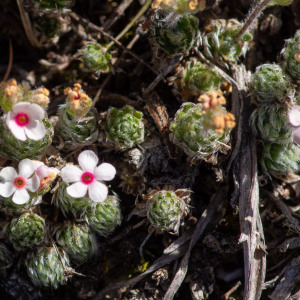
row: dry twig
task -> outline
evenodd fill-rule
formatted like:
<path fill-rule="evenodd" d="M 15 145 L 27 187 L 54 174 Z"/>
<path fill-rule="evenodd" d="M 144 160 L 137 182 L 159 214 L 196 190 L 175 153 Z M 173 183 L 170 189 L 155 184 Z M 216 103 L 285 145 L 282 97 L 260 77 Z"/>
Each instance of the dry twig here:
<path fill-rule="evenodd" d="M 265 278 L 266 266 L 266 258 L 264 237 L 261 220 L 259 212 L 259 190 L 257 176 L 256 146 L 249 127 L 250 103 L 247 88 L 250 78 L 249 72 L 246 71 L 244 66 L 237 66 L 234 71 L 234 78 L 238 84 L 233 87 L 233 102 L 235 110 L 234 114 L 238 117 L 237 142 L 236 146 L 233 152 L 233 157 L 231 161 L 235 187 L 234 188 L 232 203 L 239 199 L 239 211 L 241 234 L 239 241 L 243 243 L 244 253 L 244 262 L 245 268 L 244 273 L 245 277 L 244 300 L 256 300 L 260 298 L 262 291 Z"/>

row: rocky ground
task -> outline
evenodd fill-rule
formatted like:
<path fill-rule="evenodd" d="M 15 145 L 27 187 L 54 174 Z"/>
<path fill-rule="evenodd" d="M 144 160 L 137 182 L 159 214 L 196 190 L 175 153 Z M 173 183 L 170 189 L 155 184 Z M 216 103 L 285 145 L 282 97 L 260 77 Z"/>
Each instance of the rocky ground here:
<path fill-rule="evenodd" d="M 35 287 L 27 276 L 24 264 L 28 251 L 15 251 L 7 240 L 4 227 L 13 218 L 3 210 L 0 214 L 2 232 L 0 237 L 13 253 L 9 266 L 1 269 L 1 299 L 165 299 L 195 299 L 300 299 L 299 282 L 300 260 L 298 249 L 300 245 L 299 202 L 299 178 L 297 174 L 276 177 L 264 174 L 259 163 L 262 150 L 261 142 L 257 143 L 249 126 L 249 117 L 254 108 L 249 95 L 249 71 L 254 72 L 257 66 L 266 63 L 278 62 L 280 52 L 286 39 L 293 37 L 300 24 L 300 1 L 295 0 L 291 6 L 269 6 L 252 27 L 253 37 L 245 56 L 232 63 L 224 72 L 238 84 L 227 91 L 227 110 L 235 114 L 236 126 L 231 132 L 231 148 L 227 154 L 219 154 L 217 164 L 191 158 L 169 140 L 169 123 L 185 99 L 174 92 L 174 80 L 176 65 L 172 61 L 156 56 L 148 21 L 152 12 L 146 1 L 117 0 L 113 1 L 79 0 L 68 10 L 54 12 L 52 16 L 60 25 L 59 33 L 50 38 L 42 31 L 50 26 L 40 14 L 32 12 L 24 3 L 23 11 L 30 19 L 33 31 L 26 34 L 17 1 L 1 0 L 0 8 L 0 80 L 13 78 L 33 88 L 43 86 L 50 90 L 49 116 L 52 123 L 56 124 L 58 107 L 65 102 L 64 88 L 80 83 L 87 94 L 92 98 L 99 113 L 99 137 L 90 145 L 66 146 L 57 132 L 45 156 L 52 165 L 61 167 L 67 162 L 76 162 L 79 153 L 86 148 L 98 153 L 101 161 L 109 162 L 117 168 L 117 176 L 110 183 L 110 190 L 118 194 L 121 200 L 122 222 L 109 237 L 97 236 L 98 248 L 96 255 L 88 262 L 72 265 L 76 273 L 72 274 L 65 285 L 56 289 Z M 143 211 L 144 196 L 151 190 L 166 187 L 173 189 L 188 189 L 192 191 L 188 215 L 183 219 L 178 233 L 153 231 Z M 145 141 L 133 151 L 121 151 L 106 144 L 103 136 L 101 119 L 110 107 L 123 107 L 126 103 L 143 112 L 145 120 Z M 89 41 L 97 41 L 103 44 L 113 41 L 138 13 L 143 6 L 145 10 L 112 48 L 112 69 L 97 74 L 82 63 L 79 50 Z M 205 31 L 209 20 L 234 18 L 243 22 L 251 8 L 248 0 L 208 1 L 206 9 L 196 14 L 201 32 Z M 62 223 L 66 218 L 52 202 L 53 193 L 47 193 L 37 210 L 45 217 L 50 229 Z M 11 161 L 4 158 L 0 161 L 2 167 L 11 165 Z M 188 55 L 177 58 L 177 65 L 188 59 Z M 192 49 L 189 56 L 196 56 Z"/>

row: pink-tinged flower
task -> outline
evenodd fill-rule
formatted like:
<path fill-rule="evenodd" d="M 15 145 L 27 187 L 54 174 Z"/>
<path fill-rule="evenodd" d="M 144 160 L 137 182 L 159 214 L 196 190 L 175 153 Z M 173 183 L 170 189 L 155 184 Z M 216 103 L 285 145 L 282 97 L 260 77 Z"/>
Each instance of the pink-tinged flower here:
<path fill-rule="evenodd" d="M 28 138 L 34 140 L 39 140 L 43 138 L 46 134 L 46 130 L 44 124 L 40 121 L 44 120 L 45 112 L 39 105 L 26 102 L 21 102 L 13 105 L 12 111 L 8 112 L 6 119 L 6 124 L 15 138 L 19 140 L 24 141 Z"/>
<path fill-rule="evenodd" d="M 293 139 L 296 143 L 300 145 L 300 106 L 296 105 L 297 106 L 292 107 L 288 113 L 289 123 L 295 128 L 293 131 Z"/>
<path fill-rule="evenodd" d="M 49 187 L 59 173 L 60 172 L 57 168 L 51 167 L 46 166 L 43 162 L 39 161 L 33 161 L 34 166 L 36 174 L 39 177 L 40 181 L 40 185 L 39 190 Z"/>
<path fill-rule="evenodd" d="M 70 183 L 74 183 L 67 188 L 67 192 L 71 197 L 78 198 L 84 197 L 88 191 L 89 198 L 95 202 L 103 202 L 107 197 L 108 192 L 108 188 L 101 181 L 108 181 L 113 179 L 116 173 L 116 169 L 111 164 L 107 163 L 103 163 L 97 166 L 99 159 L 93 151 L 87 150 L 81 153 L 78 158 L 79 167 L 72 165 L 68 165 L 64 167 L 61 171 L 61 176 L 64 181 Z"/>
<path fill-rule="evenodd" d="M 30 196 L 27 190 L 31 192 L 36 192 L 39 187 L 40 183 L 39 177 L 35 173 L 33 162 L 29 159 L 23 159 L 18 166 L 18 174 L 13 167 L 6 167 L 1 170 L 0 175 L 1 180 L 0 185 L 0 195 L 5 198 L 13 195 L 12 200 L 15 203 L 21 205 L 29 201 L 30 200 Z"/>

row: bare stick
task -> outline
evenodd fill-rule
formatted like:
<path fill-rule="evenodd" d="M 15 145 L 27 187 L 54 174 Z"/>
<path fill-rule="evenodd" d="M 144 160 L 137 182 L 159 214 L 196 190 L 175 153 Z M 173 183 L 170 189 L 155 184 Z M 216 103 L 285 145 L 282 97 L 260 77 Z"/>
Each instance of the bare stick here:
<path fill-rule="evenodd" d="M 17 2 L 21 18 L 24 28 L 26 35 L 32 46 L 40 48 L 41 46 L 37 40 L 35 35 L 32 29 L 31 22 L 28 13 L 24 11 L 23 4 L 23 0 L 17 0 Z"/>
<path fill-rule="evenodd" d="M 13 60 L 13 49 L 11 40 L 9 40 L 9 60 L 7 69 L 5 74 L 3 78 L 3 81 L 6 81 L 8 78 L 11 71 Z"/>
<path fill-rule="evenodd" d="M 247 18 L 244 23 L 243 27 L 240 30 L 236 35 L 235 38 L 237 39 L 241 37 L 252 24 L 258 17 L 260 14 L 271 1 L 272 0 L 265 0 L 261 2 L 258 1 L 253 9 L 249 14 Z"/>
<path fill-rule="evenodd" d="M 117 41 L 122 38 L 135 23 L 146 11 L 149 7 L 152 1 L 153 0 L 147 0 L 142 7 L 129 23 L 127 25 L 118 35 L 115 39 Z M 107 45 L 107 49 L 108 49 L 113 45 L 113 41 Z"/>
<path fill-rule="evenodd" d="M 92 106 L 93 108 L 99 99 L 103 91 L 103 90 L 111 78 L 112 76 L 111 72 L 105 79 L 104 81 L 97 92 L 93 100 Z M 129 44 L 127 46 L 128 49 L 131 49 L 136 42 L 139 38 L 140 37 L 139 34 L 136 34 Z M 123 53 L 120 58 L 119 57 L 113 65 L 114 67 L 118 66 L 118 65 L 123 57 L 124 57 L 124 53 Z"/>
<path fill-rule="evenodd" d="M 91 29 L 97 31 L 98 31 L 104 35 L 106 37 L 113 41 L 117 46 L 121 47 L 124 51 L 128 53 L 141 63 L 151 70 L 151 71 L 157 75 L 158 75 L 158 72 L 151 67 L 150 65 L 145 62 L 121 43 L 114 38 L 103 30 L 103 29 L 96 25 L 92 23 L 86 19 L 79 16 L 75 13 L 70 11 L 69 16 L 75 20 L 75 21 L 80 22 L 87 26 Z"/>

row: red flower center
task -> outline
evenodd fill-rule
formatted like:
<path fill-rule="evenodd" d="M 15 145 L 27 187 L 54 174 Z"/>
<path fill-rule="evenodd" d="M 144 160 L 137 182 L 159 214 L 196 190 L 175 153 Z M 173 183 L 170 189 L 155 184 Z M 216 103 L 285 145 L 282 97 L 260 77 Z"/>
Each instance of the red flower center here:
<path fill-rule="evenodd" d="M 81 98 L 79 93 L 77 93 L 77 97 L 74 98 L 74 100 L 79 100 Z"/>
<path fill-rule="evenodd" d="M 18 113 L 15 117 L 15 121 L 17 124 L 17 125 L 22 127 L 26 125 L 27 123 L 28 125 L 29 119 L 28 117 L 27 114 L 23 113 Z"/>
<path fill-rule="evenodd" d="M 26 184 L 26 182 L 25 178 L 24 178 L 20 176 L 18 177 L 16 177 L 14 181 L 14 183 L 15 187 L 19 189 L 23 188 Z"/>
<path fill-rule="evenodd" d="M 92 183 L 94 181 L 94 177 L 93 173 L 89 172 L 84 172 L 81 177 L 81 181 L 85 184 L 87 185 Z"/>

